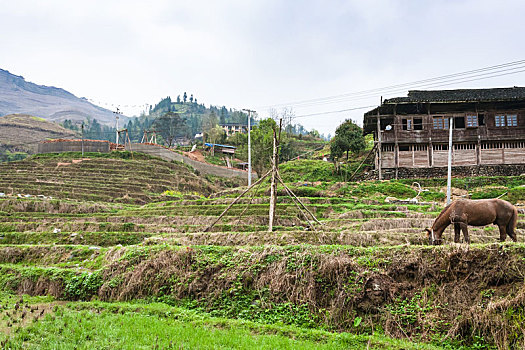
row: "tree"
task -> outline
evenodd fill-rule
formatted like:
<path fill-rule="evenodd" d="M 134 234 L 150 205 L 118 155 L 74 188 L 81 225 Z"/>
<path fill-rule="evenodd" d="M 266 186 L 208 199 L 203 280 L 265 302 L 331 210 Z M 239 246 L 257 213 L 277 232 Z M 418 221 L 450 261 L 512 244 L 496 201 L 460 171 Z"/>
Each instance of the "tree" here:
<path fill-rule="evenodd" d="M 330 144 L 331 156 L 334 161 L 342 156 L 346 151 L 346 158 L 348 161 L 348 154 L 350 151 L 354 153 L 359 153 L 365 149 L 366 145 L 362 130 L 358 125 L 354 124 L 352 120 L 348 119 L 340 125 L 336 130 L 335 135 Z"/>
<path fill-rule="evenodd" d="M 168 112 L 157 118 L 155 120 L 152 125 L 152 127 L 164 140 L 168 147 L 170 147 L 173 145 L 176 138 L 184 136 L 187 132 L 186 128 L 187 128 L 185 119 L 181 117 L 178 113 Z"/>
<path fill-rule="evenodd" d="M 321 138 L 320 132 L 315 129 L 312 129 L 308 134 L 313 137 L 316 138 Z"/>
<path fill-rule="evenodd" d="M 254 126 L 251 132 L 252 160 L 253 168 L 260 177 L 264 174 L 264 170 L 269 168 L 271 165 L 271 158 L 273 150 L 273 130 L 278 128 L 275 120 L 268 118 L 260 122 L 259 125 Z"/>
<path fill-rule="evenodd" d="M 224 143 L 226 139 L 226 133 L 223 128 L 219 127 L 221 126 L 216 125 L 215 127 L 207 131 L 207 138 L 208 142 L 216 144 Z"/>

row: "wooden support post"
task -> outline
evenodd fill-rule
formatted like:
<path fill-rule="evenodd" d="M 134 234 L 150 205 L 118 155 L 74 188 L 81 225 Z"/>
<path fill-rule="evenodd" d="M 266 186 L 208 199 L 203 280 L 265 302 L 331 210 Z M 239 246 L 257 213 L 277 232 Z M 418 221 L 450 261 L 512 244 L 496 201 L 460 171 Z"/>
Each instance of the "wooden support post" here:
<path fill-rule="evenodd" d="M 381 140 L 380 119 L 380 115 L 379 108 L 381 107 L 378 107 L 377 116 L 377 141 L 378 163 L 377 161 L 378 169 L 378 179 L 382 181 L 382 160 L 381 147 L 382 149 Z"/>
<path fill-rule="evenodd" d="M 396 181 L 398 179 L 399 163 L 399 154 L 398 133 L 398 125 L 402 124 L 400 122 L 399 124 L 397 113 L 397 104 L 395 104 L 394 107 L 394 120 L 393 125 L 395 142 L 394 145 L 394 153 L 395 173 L 395 177 Z"/>
<path fill-rule="evenodd" d="M 434 165 L 434 153 L 432 139 L 434 125 L 433 127 L 433 119 L 431 115 L 431 104 L 427 102 L 427 119 L 426 124 L 428 125 L 429 145 L 429 167 L 433 167 Z"/>
<path fill-rule="evenodd" d="M 204 232 L 208 232 L 228 211 L 232 206 L 236 203 L 251 189 L 255 186 L 262 182 L 270 173 L 272 171 L 269 171 L 264 175 L 257 181 L 247 188 L 229 205 L 217 219 L 204 230 Z"/>
<path fill-rule="evenodd" d="M 272 167 L 272 174 L 270 192 L 269 221 L 268 232 L 273 232 L 273 227 L 275 216 L 276 204 L 277 200 L 276 191 L 277 164 L 277 136 L 275 128 L 273 131 L 273 144 Z"/>
<path fill-rule="evenodd" d="M 279 172 L 278 174 L 277 172 L 277 176 L 280 182 L 287 191 L 292 194 L 294 198 L 307 212 L 318 224 L 322 225 L 322 223 L 318 221 L 318 220 L 310 211 L 300 200 L 286 185 L 280 176 Z"/>
<path fill-rule="evenodd" d="M 128 130 L 126 128 L 126 134 L 127 142 L 129 143 L 129 147 L 132 159 L 134 159 L 132 148 L 131 142 L 129 136 Z"/>
<path fill-rule="evenodd" d="M 453 117 L 449 116 L 449 137 L 448 156 L 447 177 L 447 204 L 448 206 L 451 202 L 451 173 L 453 144 Z"/>
<path fill-rule="evenodd" d="M 364 163 L 375 150 L 377 146 L 377 144 L 375 144 L 372 149 L 371 149 L 367 155 L 362 161 L 356 169 L 352 175 L 348 180 L 350 182 L 351 182 Z"/>

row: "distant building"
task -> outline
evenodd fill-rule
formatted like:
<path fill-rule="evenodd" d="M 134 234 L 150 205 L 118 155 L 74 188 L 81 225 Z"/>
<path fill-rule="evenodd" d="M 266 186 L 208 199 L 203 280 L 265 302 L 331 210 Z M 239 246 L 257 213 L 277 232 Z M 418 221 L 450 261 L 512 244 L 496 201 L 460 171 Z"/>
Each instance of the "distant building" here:
<path fill-rule="evenodd" d="M 376 167 L 387 170 L 395 169 L 396 176 L 399 168 L 438 168 L 447 166 L 448 156 L 449 121 L 452 120 L 453 137 L 452 166 L 511 165 L 525 165 L 525 87 L 520 87 L 507 88 L 422 91 L 410 91 L 407 97 L 398 97 L 385 100 L 380 106 L 364 114 L 364 134 L 373 133 L 378 149 L 376 156 Z"/>
<path fill-rule="evenodd" d="M 248 126 L 244 124 L 238 123 L 227 123 L 225 124 L 220 124 L 218 125 L 226 131 L 227 136 L 231 136 L 237 133 L 242 133 L 244 134 L 248 132 Z"/>
<path fill-rule="evenodd" d="M 212 150 L 214 154 L 215 152 L 232 155 L 235 153 L 236 147 L 234 146 L 229 145 L 225 145 L 209 143 L 204 143 L 205 148 Z"/>

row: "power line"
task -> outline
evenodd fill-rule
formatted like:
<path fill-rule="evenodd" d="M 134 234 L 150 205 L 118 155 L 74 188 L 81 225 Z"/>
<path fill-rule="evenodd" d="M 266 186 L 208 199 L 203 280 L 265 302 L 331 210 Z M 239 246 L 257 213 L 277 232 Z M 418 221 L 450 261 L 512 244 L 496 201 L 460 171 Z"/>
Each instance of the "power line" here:
<path fill-rule="evenodd" d="M 411 89 L 418 88 L 432 88 L 474 81 L 479 80 L 487 79 L 495 77 L 507 75 L 520 73 L 525 71 L 525 65 L 516 67 L 501 70 L 494 72 L 478 74 L 460 78 L 449 79 L 438 82 L 426 84 L 415 85 L 411 87 Z M 372 93 L 358 97 L 327 101 L 311 104 L 316 105 L 325 104 L 348 101 L 367 99 L 371 97 L 377 96 L 377 93 Z M 397 93 L 406 91 L 407 89 L 403 88 L 404 89 L 391 90 L 387 93 Z M 470 79 L 472 78 L 476 78 L 481 77 L 477 79 Z"/>
<path fill-rule="evenodd" d="M 404 91 L 416 85 L 431 86 L 436 83 L 440 83 L 445 80 L 451 81 L 451 78 L 456 78 L 452 80 L 466 79 L 471 78 L 475 74 L 490 71 L 494 71 L 480 75 L 485 75 L 523 68 L 524 68 L 525 60 L 511 62 L 457 73 L 426 79 L 372 89 L 359 91 L 313 99 L 265 106 L 260 108 L 268 109 L 272 107 L 295 106 L 341 102 L 341 100 L 347 100 L 352 98 L 350 97 L 364 96 L 372 94 L 376 95 L 382 92 L 389 92 L 392 90 L 398 91 L 402 86 Z M 494 76 L 490 76 L 486 79 L 493 77 Z"/>
<path fill-rule="evenodd" d="M 499 74 L 495 74 L 491 73 L 492 75 L 488 76 L 484 76 L 487 74 L 474 75 L 474 76 L 479 78 L 467 79 L 463 79 L 461 82 L 449 80 L 441 84 L 435 84 L 430 87 L 436 87 L 447 86 L 456 84 L 461 83 L 481 80 L 500 76 L 504 76 L 514 74 L 525 72 L 525 69 L 520 70 L 514 71 Z M 299 118 L 315 116 L 338 113 L 349 111 L 362 109 L 376 107 L 376 105 L 366 106 L 356 107 L 332 111 L 314 113 L 296 116 L 292 117 L 292 119 Z M 525 68 L 523 66 L 518 68 Z M 506 69 L 501 71 L 507 71 Z M 484 77 L 478 77 L 481 75 Z M 404 89 L 400 91 L 405 91 Z M 364 97 L 360 98 L 363 99 Z"/>
<path fill-rule="evenodd" d="M 371 105 L 367 106 L 364 106 L 351 108 L 334 111 L 323 112 L 317 113 L 308 114 L 304 115 L 300 115 L 292 117 L 292 119 L 298 118 L 302 118 L 306 117 L 322 115 L 329 114 L 339 113 L 349 111 L 358 110 L 368 108 L 376 107 L 376 105 Z"/>

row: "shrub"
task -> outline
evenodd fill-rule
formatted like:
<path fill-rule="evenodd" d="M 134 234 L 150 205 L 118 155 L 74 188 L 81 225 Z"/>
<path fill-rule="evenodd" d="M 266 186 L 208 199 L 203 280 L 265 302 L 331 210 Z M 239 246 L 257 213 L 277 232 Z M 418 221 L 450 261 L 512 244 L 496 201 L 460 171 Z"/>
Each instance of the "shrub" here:
<path fill-rule="evenodd" d="M 519 201 L 525 201 L 525 186 L 521 186 L 510 189 L 508 194 L 508 198 L 510 202 L 515 203 Z"/>
<path fill-rule="evenodd" d="M 66 298 L 70 300 L 85 300 L 89 299 L 98 292 L 98 290 L 102 284 L 102 279 L 100 275 L 96 272 L 92 273 L 86 272 L 79 275 L 74 276 L 66 283 L 65 290 Z"/>

